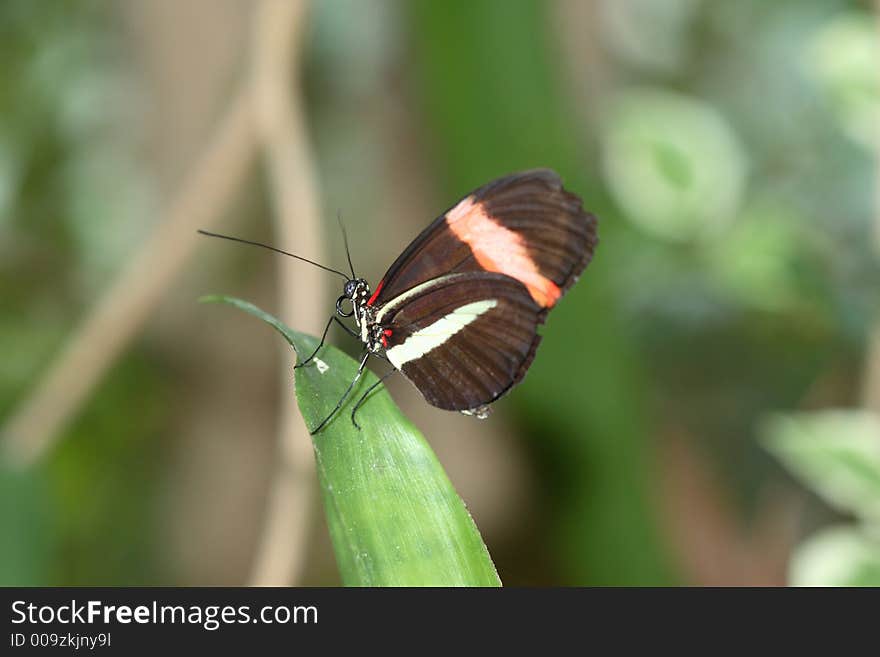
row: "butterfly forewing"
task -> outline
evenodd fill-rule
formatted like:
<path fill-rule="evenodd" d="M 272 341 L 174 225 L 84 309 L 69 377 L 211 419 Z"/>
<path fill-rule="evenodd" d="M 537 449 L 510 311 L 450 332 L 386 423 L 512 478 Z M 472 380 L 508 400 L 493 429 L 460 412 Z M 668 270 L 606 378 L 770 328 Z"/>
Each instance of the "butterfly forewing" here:
<path fill-rule="evenodd" d="M 523 284 L 513 278 L 495 273 L 478 272 L 466 274 L 447 274 L 421 285 L 416 293 L 406 296 L 402 302 L 388 301 L 381 323 L 386 330 L 386 354 L 392 364 L 414 383 L 429 403 L 444 409 L 466 411 L 491 403 L 522 378 L 532 359 L 540 339 L 536 330 L 543 311 Z"/>
<path fill-rule="evenodd" d="M 548 310 L 575 280 L 590 260 L 597 241 L 595 218 L 583 210 L 580 199 L 564 190 L 558 176 L 550 170 L 540 169 L 503 177 L 476 190 L 435 220 L 413 242 L 391 266 L 370 300 L 370 304 L 378 308 L 407 291 L 439 277 L 455 273 L 488 272 L 501 273 L 519 280 L 539 306 Z"/>

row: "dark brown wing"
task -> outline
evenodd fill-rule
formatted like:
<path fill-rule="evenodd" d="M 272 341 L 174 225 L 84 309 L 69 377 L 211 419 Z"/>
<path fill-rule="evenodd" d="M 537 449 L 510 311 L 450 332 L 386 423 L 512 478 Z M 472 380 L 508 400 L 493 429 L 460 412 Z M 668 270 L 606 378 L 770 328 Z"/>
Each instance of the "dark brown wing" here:
<path fill-rule="evenodd" d="M 386 356 L 420 391 L 428 402 L 443 409 L 463 411 L 476 409 L 495 400 L 522 379 L 533 358 L 540 339 L 536 330 L 543 312 L 522 284 L 506 275 L 480 272 L 468 274 L 448 275 L 422 286 L 416 294 L 405 297 L 403 302 L 390 302 L 379 322 L 386 331 Z"/>
<path fill-rule="evenodd" d="M 571 286 L 589 262 L 597 243 L 596 218 L 583 210 L 581 199 L 563 189 L 559 175 L 546 168 L 506 176 L 479 188 L 435 220 L 413 241 L 391 266 L 370 300 L 370 305 L 379 308 L 390 300 L 425 282 L 446 274 L 491 271 L 508 275 L 523 283 L 535 301 L 546 310 Z"/>

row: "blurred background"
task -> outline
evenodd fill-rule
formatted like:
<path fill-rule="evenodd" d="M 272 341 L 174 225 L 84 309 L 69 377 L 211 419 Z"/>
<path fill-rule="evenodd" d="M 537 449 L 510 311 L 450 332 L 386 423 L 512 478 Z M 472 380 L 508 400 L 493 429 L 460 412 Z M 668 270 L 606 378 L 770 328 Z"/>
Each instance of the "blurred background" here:
<path fill-rule="evenodd" d="M 339 580 L 301 429 L 291 429 L 300 451 L 285 449 L 292 377 L 278 337 L 242 313 L 196 303 L 204 293 L 232 294 L 284 315 L 291 327 L 316 332 L 333 309 L 337 280 L 303 264 L 283 265 L 270 253 L 194 236 L 197 226 L 262 240 L 344 270 L 344 253 L 335 217 L 340 211 L 349 229 L 356 269 L 375 284 L 398 253 L 436 215 L 474 188 L 509 171 L 552 166 L 600 219 L 601 245 L 585 275 L 549 318 L 540 351 L 526 379 L 485 423 L 433 409 L 402 379 L 388 384 L 395 398 L 426 435 L 472 513 L 506 585 L 668 585 L 880 584 L 880 211 L 878 205 L 880 30 L 874 3 L 854 0 L 478 0 L 317 0 L 311 3 L 236 0 L 6 1 L 0 4 L 0 433 L 0 585 L 337 584 Z M 339 331 L 330 339 L 353 354 L 359 347 Z"/>

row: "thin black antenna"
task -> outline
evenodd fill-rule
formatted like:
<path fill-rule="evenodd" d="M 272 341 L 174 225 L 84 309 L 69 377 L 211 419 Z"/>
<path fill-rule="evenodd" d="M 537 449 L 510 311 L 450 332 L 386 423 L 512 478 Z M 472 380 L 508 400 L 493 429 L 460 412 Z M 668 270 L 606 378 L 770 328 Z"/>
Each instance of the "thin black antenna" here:
<path fill-rule="evenodd" d="M 215 233 L 199 229 L 197 232 L 204 235 L 228 240 L 256 246 L 268 249 L 277 253 L 289 256 L 306 262 L 327 271 L 340 275 L 347 281 L 349 280 L 348 275 L 337 270 L 327 267 L 308 259 L 262 243 L 239 238 Z"/>
<path fill-rule="evenodd" d="M 356 279 L 357 277 L 354 270 L 351 258 L 347 236 L 347 233 L 341 217 L 341 209 L 337 211 L 337 219 L 342 232 L 347 257 L 348 261 L 352 274 L 352 279 Z"/>

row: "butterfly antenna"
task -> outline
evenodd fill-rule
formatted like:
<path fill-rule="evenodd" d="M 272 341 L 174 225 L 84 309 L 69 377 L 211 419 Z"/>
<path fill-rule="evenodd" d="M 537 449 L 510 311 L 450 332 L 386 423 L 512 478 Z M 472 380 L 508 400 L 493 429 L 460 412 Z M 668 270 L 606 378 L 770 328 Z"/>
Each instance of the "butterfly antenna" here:
<path fill-rule="evenodd" d="M 346 254 L 348 262 L 352 275 L 352 279 L 357 278 L 352 262 L 348 243 L 347 232 L 343 223 L 341 214 L 341 210 L 338 210 L 337 215 L 337 220 L 339 224 L 343 237 Z"/>
<path fill-rule="evenodd" d="M 341 276 L 347 281 L 349 280 L 348 275 L 340 271 L 330 268 L 308 259 L 271 246 L 263 243 L 211 232 L 199 229 L 198 233 L 208 236 L 260 247 L 306 262 L 327 271 L 334 273 Z"/>

